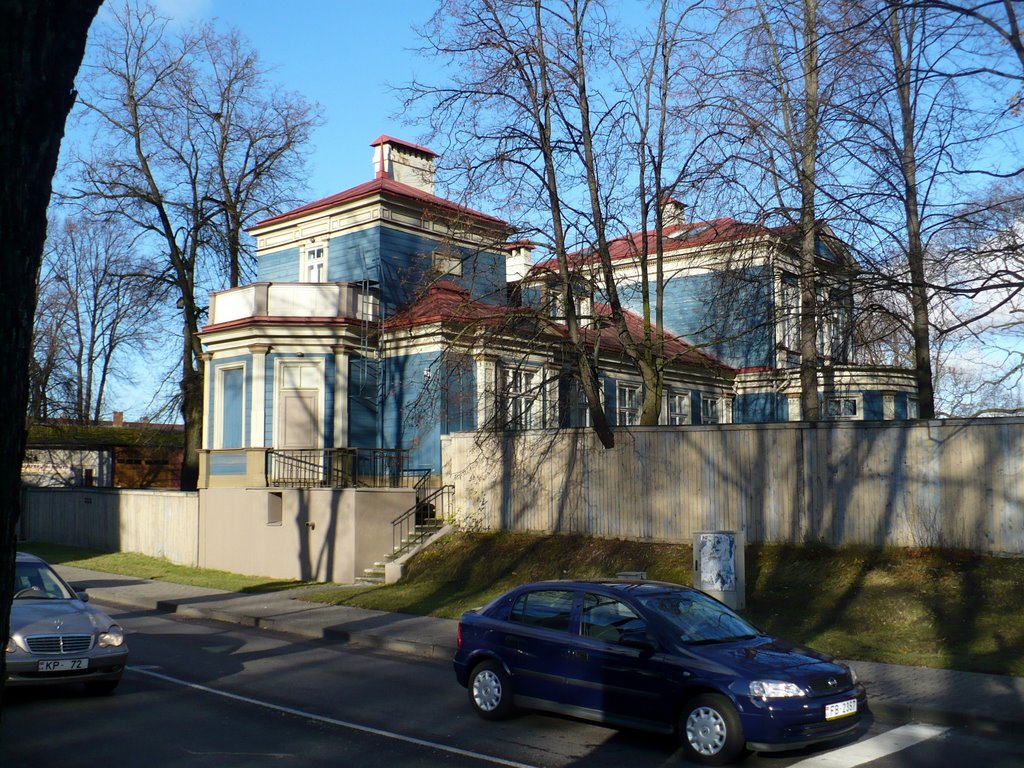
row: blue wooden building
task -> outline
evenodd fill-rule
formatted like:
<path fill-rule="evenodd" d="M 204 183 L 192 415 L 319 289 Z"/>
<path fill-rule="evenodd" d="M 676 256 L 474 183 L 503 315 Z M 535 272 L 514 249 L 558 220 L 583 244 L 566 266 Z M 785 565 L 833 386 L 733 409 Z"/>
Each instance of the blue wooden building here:
<path fill-rule="evenodd" d="M 434 152 L 384 135 L 373 142 L 373 180 L 261 222 L 250 230 L 257 242 L 257 280 L 249 286 L 214 293 L 202 339 L 207 358 L 201 485 L 208 488 L 286 484 L 312 467 L 337 476 L 330 486 L 359 474 L 392 471 L 391 457 L 401 455 L 406 470 L 439 475 L 441 434 L 482 429 L 543 429 L 587 425 L 586 407 L 573 382 L 557 313 L 538 323 L 536 305 L 554 295 L 545 264 L 534 265 L 530 244 L 514 242 L 505 222 L 434 195 Z M 798 358 L 793 343 L 795 270 L 788 232 L 727 220 L 687 224 L 681 216 L 665 230 L 667 343 L 670 356 L 662 414 L 665 425 L 798 420 Z M 851 295 L 843 280 L 845 254 L 826 232 L 821 247 L 824 298 L 822 399 L 826 412 L 838 418 L 876 419 L 913 417 L 913 376 L 907 371 L 849 365 Z M 638 421 L 641 389 L 639 379 L 603 318 L 608 314 L 598 295 L 583 292 L 581 304 L 592 344 L 599 351 L 605 410 L 612 423 L 625 427 Z M 627 304 L 637 311 L 639 235 L 614 243 L 615 264 Z M 587 285 L 587 256 L 576 256 L 582 285 Z M 639 315 L 628 316 L 632 333 L 643 332 Z"/>

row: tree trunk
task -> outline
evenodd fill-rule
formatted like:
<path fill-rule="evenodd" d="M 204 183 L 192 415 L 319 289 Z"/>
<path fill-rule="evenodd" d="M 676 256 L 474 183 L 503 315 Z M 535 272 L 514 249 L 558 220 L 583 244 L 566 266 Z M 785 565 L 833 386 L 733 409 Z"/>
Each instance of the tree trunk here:
<path fill-rule="evenodd" d="M 199 453 L 202 437 L 204 372 L 202 356 L 196 357 L 193 352 L 194 345 L 198 345 L 196 332 L 186 330 L 181 386 L 181 411 L 184 423 L 184 433 L 183 458 L 180 482 L 181 490 L 191 491 L 197 489 L 199 476 Z"/>
<path fill-rule="evenodd" d="M 818 421 L 819 415 L 817 368 L 817 337 L 816 246 L 816 213 L 815 208 L 819 102 L 817 0 L 804 0 L 803 8 L 804 18 L 803 38 L 804 120 L 800 145 L 800 167 L 799 171 L 801 202 L 799 226 L 800 236 L 800 287 L 801 417 L 803 421 Z"/>
<path fill-rule="evenodd" d="M 65 122 L 75 98 L 74 79 L 83 56 L 88 29 L 101 0 L 0 0 L 0 154 L 0 239 L 5 247 L 0 264 L 0 377 L 5 387 L 5 406 L 0 414 L 0 490 L 6 502 L 0 508 L 0 638 L 5 644 L 8 637 L 17 521 L 20 515 L 21 466 L 24 454 L 25 423 L 28 395 L 28 365 L 36 297 L 36 284 L 46 233 L 46 212 Z M 5 673 L 5 655 L 0 653 L 0 695 Z"/>
<path fill-rule="evenodd" d="M 901 21 L 899 8 L 891 5 L 889 20 L 894 69 L 901 116 L 901 138 L 900 157 L 904 191 L 903 198 L 907 238 L 907 259 L 911 278 L 910 301 L 912 312 L 912 331 L 914 342 L 915 373 L 919 403 L 919 417 L 927 419 L 934 418 L 934 388 L 931 362 L 929 301 L 925 272 L 925 254 L 921 231 L 921 215 L 918 196 L 916 127 L 913 79 L 915 75 L 908 61 L 910 51 L 904 51 L 901 36 L 904 25 Z"/>

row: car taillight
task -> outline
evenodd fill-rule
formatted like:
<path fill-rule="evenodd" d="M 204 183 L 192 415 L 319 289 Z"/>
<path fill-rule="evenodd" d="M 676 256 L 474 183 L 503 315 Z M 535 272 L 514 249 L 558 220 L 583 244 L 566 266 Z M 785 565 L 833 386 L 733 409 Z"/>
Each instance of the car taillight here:
<path fill-rule="evenodd" d="M 457 648 L 461 648 L 462 640 L 462 625 L 460 621 L 457 628 Z"/>

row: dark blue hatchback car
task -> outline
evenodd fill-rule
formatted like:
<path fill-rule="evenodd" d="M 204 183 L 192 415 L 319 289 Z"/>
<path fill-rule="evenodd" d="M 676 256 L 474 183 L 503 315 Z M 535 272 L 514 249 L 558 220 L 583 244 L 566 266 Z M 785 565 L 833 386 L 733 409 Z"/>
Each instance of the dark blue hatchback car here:
<path fill-rule="evenodd" d="M 866 693 L 850 667 L 825 654 L 763 634 L 728 607 L 697 590 L 680 585 L 646 581 L 557 581 L 525 584 L 461 618 L 454 665 L 458 683 L 468 688 L 471 705 L 485 719 L 501 719 L 518 707 L 551 711 L 619 726 L 677 733 L 688 759 L 707 765 L 723 765 L 739 758 L 747 751 L 790 750 L 841 736 L 855 729 L 866 707 Z"/>

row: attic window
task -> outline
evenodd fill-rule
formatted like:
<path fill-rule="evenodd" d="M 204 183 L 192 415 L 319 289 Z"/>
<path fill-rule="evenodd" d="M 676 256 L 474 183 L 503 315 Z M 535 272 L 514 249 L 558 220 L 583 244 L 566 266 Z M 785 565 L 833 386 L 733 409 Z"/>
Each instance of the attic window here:
<path fill-rule="evenodd" d="M 672 239 L 682 240 L 695 238 L 713 229 L 713 224 L 701 224 L 676 232 L 671 235 Z"/>
<path fill-rule="evenodd" d="M 432 254 L 432 266 L 435 272 L 442 275 L 458 276 L 462 276 L 463 272 L 462 260 L 456 255 L 443 251 L 434 251 Z"/>

